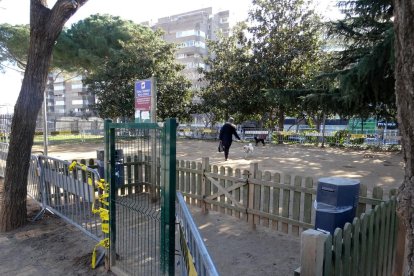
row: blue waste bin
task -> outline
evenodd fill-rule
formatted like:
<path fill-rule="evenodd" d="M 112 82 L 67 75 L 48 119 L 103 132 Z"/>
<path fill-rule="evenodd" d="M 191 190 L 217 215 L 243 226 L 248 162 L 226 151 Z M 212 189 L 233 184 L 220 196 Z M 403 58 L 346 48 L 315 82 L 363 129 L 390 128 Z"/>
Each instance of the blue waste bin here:
<path fill-rule="evenodd" d="M 318 183 L 315 205 L 316 212 L 315 223 L 315 229 L 329 232 L 333 235 L 336 228 L 343 228 L 346 222 L 350 222 L 351 224 L 355 216 L 358 204 L 360 183 L 358 180 L 335 177 L 319 178 Z"/>
<path fill-rule="evenodd" d="M 124 176 L 123 155 L 123 150 L 116 150 L 115 153 L 115 182 L 117 187 L 121 187 L 124 183 Z M 100 176 L 100 178 L 104 178 L 105 176 L 105 172 L 104 167 L 105 169 L 104 158 L 104 151 L 102 150 L 97 150 L 97 162 L 98 172 Z"/>

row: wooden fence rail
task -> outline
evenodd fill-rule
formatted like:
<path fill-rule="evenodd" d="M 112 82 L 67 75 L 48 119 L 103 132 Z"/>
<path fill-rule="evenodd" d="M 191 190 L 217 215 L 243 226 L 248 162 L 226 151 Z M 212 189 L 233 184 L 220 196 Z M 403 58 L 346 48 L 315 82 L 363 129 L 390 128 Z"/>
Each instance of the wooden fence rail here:
<path fill-rule="evenodd" d="M 247 221 L 253 226 L 260 225 L 298 236 L 304 230 L 314 227 L 315 212 L 313 206 L 316 195 L 316 188 L 312 177 L 275 173 L 259 170 L 257 163 L 251 164 L 249 170 L 243 170 L 209 164 L 209 158 L 203 158 L 202 162 L 193 162 L 181 160 L 177 164 L 177 187 L 185 196 L 187 203 L 199 206 L 206 210 L 213 210 L 228 214 Z M 361 183 L 359 203 L 357 213 L 361 214 L 379 205 L 386 199 L 395 194 L 393 189 L 387 196 L 380 187 L 375 187 L 372 191 L 368 191 L 365 185 Z"/>
<path fill-rule="evenodd" d="M 259 225 L 296 236 L 302 235 L 301 266 L 294 275 L 329 275 L 390 275 L 395 268 L 395 252 L 397 238 L 396 227 L 397 223 L 396 212 L 395 189 L 385 194 L 381 187 L 374 187 L 371 191 L 361 182 L 357 215 L 352 224 L 348 222 L 343 229 L 336 229 L 333 236 L 314 230 L 315 214 L 313 203 L 316 197 L 316 186 L 312 177 L 277 173 L 260 170 L 257 163 L 252 163 L 249 168 L 243 170 L 226 166 L 218 166 L 210 163 L 207 157 L 200 162 L 177 160 L 177 190 L 181 191 L 187 203 L 201 207 L 203 211 L 214 210 L 245 220 L 254 228 Z M 157 172 L 160 168 L 160 161 L 152 162 L 150 158 L 139 153 L 135 156 L 126 156 L 122 163 L 124 179 L 118 193 L 123 195 L 152 191 L 147 182 L 151 178 L 152 166 L 157 166 Z"/>
<path fill-rule="evenodd" d="M 257 163 L 252 163 L 249 169 L 243 169 L 214 165 L 209 163 L 209 157 L 204 157 L 201 162 L 178 160 L 176 177 L 178 190 L 183 194 L 187 203 L 200 207 L 203 211 L 214 210 L 245 220 L 253 227 L 260 225 L 297 236 L 304 230 L 314 228 L 315 214 L 313 203 L 316 197 L 316 186 L 313 178 L 287 174 L 275 173 L 260 170 Z M 124 180 L 122 185 L 119 189 L 119 195 L 151 191 L 147 181 L 151 178 L 151 166 L 154 165 L 150 157 L 139 153 L 134 156 L 125 156 L 122 164 Z M 357 214 L 362 214 L 378 206 L 395 194 L 395 190 L 391 190 L 386 196 L 381 187 L 376 187 L 370 192 L 365 185 L 361 184 L 359 202 Z M 155 162 L 158 172 L 160 164 L 159 160 Z M 92 165 L 93 161 L 88 162 Z"/>

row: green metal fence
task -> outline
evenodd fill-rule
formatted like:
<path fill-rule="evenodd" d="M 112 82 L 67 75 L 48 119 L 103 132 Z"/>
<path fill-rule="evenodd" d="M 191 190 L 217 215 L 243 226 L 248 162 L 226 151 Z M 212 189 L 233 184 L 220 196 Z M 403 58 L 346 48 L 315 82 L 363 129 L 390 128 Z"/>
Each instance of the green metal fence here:
<path fill-rule="evenodd" d="M 129 275 L 174 275 L 175 211 L 176 123 L 175 119 L 168 119 L 163 126 L 152 123 L 112 123 L 109 119 L 105 123 L 105 150 L 106 178 L 110 184 L 110 198 L 109 202 L 110 216 L 110 247 L 109 252 L 111 268 L 115 273 L 119 271 Z M 124 161 L 132 165 L 129 170 L 124 171 Z M 124 155 L 130 158 L 124 159 Z"/>

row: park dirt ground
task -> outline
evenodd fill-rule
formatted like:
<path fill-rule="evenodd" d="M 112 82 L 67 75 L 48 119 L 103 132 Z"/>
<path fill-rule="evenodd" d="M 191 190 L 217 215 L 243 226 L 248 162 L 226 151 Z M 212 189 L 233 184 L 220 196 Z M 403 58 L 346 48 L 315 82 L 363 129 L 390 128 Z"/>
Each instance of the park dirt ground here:
<path fill-rule="evenodd" d="M 398 187 L 403 179 L 403 158 L 400 152 L 378 152 L 346 150 L 342 149 L 308 147 L 297 145 L 269 145 L 256 147 L 252 155 L 245 157 L 242 148 L 243 143 L 234 143 L 230 151 L 229 161 L 224 161 L 223 153 L 217 153 L 217 143 L 197 140 L 177 140 L 177 158 L 181 160 L 201 161 L 202 157 L 209 157 L 211 164 L 216 165 L 247 169 L 252 162 L 257 162 L 261 170 L 313 177 L 316 182 L 319 177 L 336 176 L 354 178 L 371 187 L 379 186 L 387 190 Z M 205 216 L 198 208 L 190 207 L 191 212 L 220 275 L 292 275 L 294 270 L 300 265 L 300 238 L 280 233 L 262 227 L 252 230 L 247 223 L 225 214 L 211 211 Z M 95 242 L 77 229 L 54 215 L 46 214 L 43 218 L 34 222 L 28 221 L 27 225 L 11 232 L 0 234 L 0 275 L 108 275 L 102 265 L 93 271 L 90 267 L 90 258 Z M 75 145 L 53 145 L 49 147 L 49 156 L 66 160 L 96 158 L 96 150 L 104 149 L 102 144 L 77 144 Z M 37 204 L 28 200 L 28 217 L 33 218 L 40 208 Z M 42 150 L 40 147 L 33 150 Z"/>

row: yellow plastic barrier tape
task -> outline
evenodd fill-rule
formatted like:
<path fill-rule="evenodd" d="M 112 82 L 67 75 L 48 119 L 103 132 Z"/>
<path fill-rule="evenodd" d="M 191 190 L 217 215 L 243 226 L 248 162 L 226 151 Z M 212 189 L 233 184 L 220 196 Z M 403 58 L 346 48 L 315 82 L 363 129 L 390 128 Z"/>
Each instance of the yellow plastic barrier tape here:
<path fill-rule="evenodd" d="M 88 185 L 92 186 L 93 184 L 92 175 L 91 177 L 91 172 L 88 171 Z"/>
<path fill-rule="evenodd" d="M 74 161 L 70 164 L 69 169 L 69 171 L 71 171 L 77 166 L 75 165 L 79 165 L 83 171 L 87 171 L 87 167 L 88 169 L 87 165 L 76 162 L 78 161 Z"/>
<path fill-rule="evenodd" d="M 98 199 L 100 203 L 101 203 L 106 206 L 109 206 L 109 202 L 105 199 L 108 198 L 109 198 L 109 194 L 101 194 L 103 195 L 99 195 L 99 199 Z"/>
<path fill-rule="evenodd" d="M 109 229 L 109 223 L 103 223 L 101 224 L 102 228 L 102 232 L 108 234 L 109 234 L 110 230 Z"/>
<path fill-rule="evenodd" d="M 101 207 L 97 209 L 92 202 L 92 213 L 95 214 L 99 213 L 100 217 L 102 221 L 101 226 L 102 232 L 105 234 L 109 234 L 110 230 L 109 219 L 109 210 Z M 104 192 L 98 196 L 98 201 L 105 206 L 109 206 L 109 202 L 107 200 L 109 197 L 108 190 L 109 192 L 109 186 L 107 182 L 106 184 L 104 179 L 100 179 L 97 183 L 97 187 Z M 92 257 L 91 266 L 94 270 L 96 266 L 96 250 L 99 245 L 105 248 L 109 248 L 109 238 L 105 238 L 98 243 L 94 248 L 92 253 Z M 90 172 L 88 172 L 88 184 L 93 186 L 93 181 Z M 76 166 L 75 160 L 71 165 L 72 169 Z M 82 170 L 86 170 L 87 167 L 81 165 Z"/>
<path fill-rule="evenodd" d="M 196 276 L 198 275 L 194 264 L 193 258 L 187 244 L 184 233 L 181 227 L 180 228 L 180 244 L 182 253 L 186 267 L 187 271 L 187 275 L 192 276 Z"/>
<path fill-rule="evenodd" d="M 73 161 L 70 165 L 68 169 L 70 170 L 68 171 L 71 171 L 76 167 L 77 163 L 77 161 Z"/>
<path fill-rule="evenodd" d="M 92 211 L 94 214 L 99 213 L 101 219 L 104 220 L 108 221 L 109 219 L 109 210 L 102 208 L 98 208 L 100 209 L 92 209 Z"/>
<path fill-rule="evenodd" d="M 106 184 L 104 179 L 100 179 L 98 183 L 98 188 L 99 188 L 104 191 L 109 191 L 109 186 L 107 183 Z"/>
<path fill-rule="evenodd" d="M 105 248 L 109 248 L 109 238 L 106 238 L 102 240 L 97 244 L 95 246 L 92 253 L 92 258 L 91 265 L 92 269 L 95 269 L 96 265 L 96 250 L 98 246 L 101 246 Z"/>

